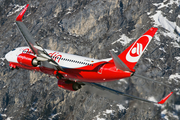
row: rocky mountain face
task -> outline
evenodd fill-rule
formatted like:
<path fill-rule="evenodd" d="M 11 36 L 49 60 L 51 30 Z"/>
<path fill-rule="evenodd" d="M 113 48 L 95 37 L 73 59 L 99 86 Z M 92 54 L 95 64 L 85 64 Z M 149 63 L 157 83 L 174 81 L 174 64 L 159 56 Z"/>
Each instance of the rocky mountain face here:
<path fill-rule="evenodd" d="M 180 119 L 180 86 L 179 82 L 180 78 L 180 18 L 180 5 L 178 0 L 48 0 L 0 0 L 0 66 L 0 119 L 15 120 L 23 119 L 30 120 L 35 119 L 42 120 L 46 119 L 55 120 L 100 120 L 135 119 L 170 120 L 176 120 Z M 88 86 L 84 86 L 82 89 L 75 92 L 66 91 L 58 87 L 56 78 L 45 74 L 22 69 L 11 71 L 7 61 L 3 61 L 5 54 L 14 48 L 27 45 L 23 39 L 15 24 L 15 18 L 27 3 L 31 4 L 24 16 L 24 22 L 36 40 L 45 48 L 59 51 L 93 58 L 102 59 L 110 57 L 109 50 L 114 50 L 116 54 L 120 54 L 125 49 L 134 41 L 144 33 L 152 26 L 158 27 L 158 31 L 152 41 L 136 66 L 136 73 L 170 85 L 176 91 L 164 105 L 159 105 L 146 103 L 120 96 Z M 111 88 L 125 92 L 129 94 L 151 100 L 159 101 L 163 97 L 169 93 L 171 89 L 165 86 L 138 78 L 134 76 L 130 78 L 102 84 Z"/>

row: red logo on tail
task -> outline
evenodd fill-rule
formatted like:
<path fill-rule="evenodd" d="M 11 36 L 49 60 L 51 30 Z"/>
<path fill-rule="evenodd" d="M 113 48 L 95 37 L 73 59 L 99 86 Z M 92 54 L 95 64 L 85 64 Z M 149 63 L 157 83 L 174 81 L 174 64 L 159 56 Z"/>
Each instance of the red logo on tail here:
<path fill-rule="evenodd" d="M 129 62 L 137 62 L 142 54 L 144 50 L 145 49 L 152 38 L 150 35 L 144 35 L 136 41 L 129 50 L 126 55 L 126 60 Z"/>
<path fill-rule="evenodd" d="M 133 47 L 130 53 L 131 56 L 134 57 L 139 56 L 143 51 L 143 47 L 141 43 L 137 43 L 134 47 L 134 49 Z"/>

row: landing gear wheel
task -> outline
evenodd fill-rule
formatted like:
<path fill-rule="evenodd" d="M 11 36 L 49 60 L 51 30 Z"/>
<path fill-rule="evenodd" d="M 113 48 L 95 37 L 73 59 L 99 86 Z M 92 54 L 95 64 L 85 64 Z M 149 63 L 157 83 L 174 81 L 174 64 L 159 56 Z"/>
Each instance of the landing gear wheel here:
<path fill-rule="evenodd" d="M 10 67 L 10 70 L 14 70 L 14 68 L 12 67 Z"/>
<path fill-rule="evenodd" d="M 81 85 L 77 83 L 73 83 L 73 86 L 72 86 L 75 91 L 81 88 Z"/>

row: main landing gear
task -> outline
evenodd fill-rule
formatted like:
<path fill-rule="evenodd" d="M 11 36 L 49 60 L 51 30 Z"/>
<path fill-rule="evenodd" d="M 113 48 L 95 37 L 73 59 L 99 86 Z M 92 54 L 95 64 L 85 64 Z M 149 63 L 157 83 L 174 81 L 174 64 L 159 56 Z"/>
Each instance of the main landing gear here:
<path fill-rule="evenodd" d="M 74 82 L 72 88 L 73 86 L 73 90 L 76 90 L 74 91 L 81 89 L 81 85 L 76 82 Z"/>
<path fill-rule="evenodd" d="M 59 72 L 58 74 L 57 72 L 56 77 L 58 80 L 58 86 L 64 89 L 71 90 L 72 91 L 76 91 L 80 89 L 81 89 L 81 85 L 83 85 L 83 84 L 76 82 L 66 79 L 64 79 L 64 78 Z"/>

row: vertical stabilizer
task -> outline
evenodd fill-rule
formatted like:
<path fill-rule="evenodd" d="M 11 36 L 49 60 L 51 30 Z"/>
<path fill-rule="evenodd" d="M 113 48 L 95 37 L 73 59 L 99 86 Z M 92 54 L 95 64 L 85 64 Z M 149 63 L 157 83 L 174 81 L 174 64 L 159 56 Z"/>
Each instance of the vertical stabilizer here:
<path fill-rule="evenodd" d="M 131 70 L 133 70 L 134 67 L 138 61 L 148 45 L 152 39 L 152 38 L 155 34 L 158 29 L 159 28 L 156 28 L 152 27 L 137 40 L 124 51 L 118 56 L 123 63 Z"/>

